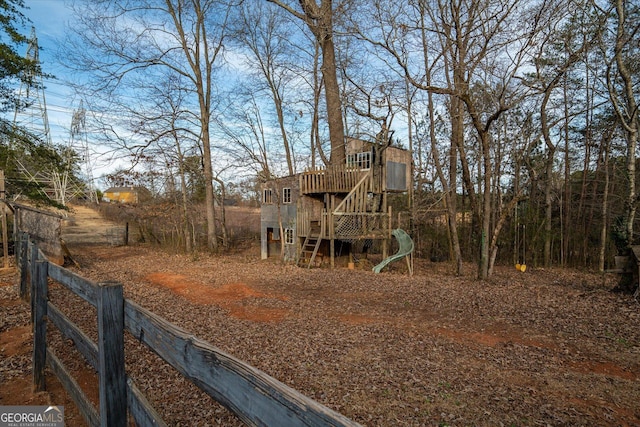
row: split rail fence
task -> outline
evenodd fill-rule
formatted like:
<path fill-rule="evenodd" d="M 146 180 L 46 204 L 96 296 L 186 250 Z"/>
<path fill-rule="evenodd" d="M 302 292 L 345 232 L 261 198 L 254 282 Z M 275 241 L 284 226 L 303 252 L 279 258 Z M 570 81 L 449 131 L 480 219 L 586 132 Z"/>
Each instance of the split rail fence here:
<path fill-rule="evenodd" d="M 112 282 L 95 283 L 53 263 L 49 262 L 26 233 L 19 233 L 17 252 L 20 271 L 19 293 L 24 300 L 30 297 L 34 332 L 33 367 L 34 388 L 38 391 L 45 390 L 45 364 L 56 375 L 89 425 L 115 427 L 128 425 L 128 415 L 139 426 L 163 426 L 167 425 L 125 371 L 125 330 L 147 346 L 182 375 L 232 412 L 249 426 L 358 426 L 359 424 L 307 397 L 257 369 L 219 350 L 124 297 L 122 284 Z M 49 322 L 76 345 L 77 349 L 97 372 L 99 381 L 99 409 L 95 407 L 58 357 L 47 345 L 47 326 Z M 97 311 L 98 343 L 94 342 L 55 305 L 48 300 L 48 280 L 57 282 L 95 307 Z"/>

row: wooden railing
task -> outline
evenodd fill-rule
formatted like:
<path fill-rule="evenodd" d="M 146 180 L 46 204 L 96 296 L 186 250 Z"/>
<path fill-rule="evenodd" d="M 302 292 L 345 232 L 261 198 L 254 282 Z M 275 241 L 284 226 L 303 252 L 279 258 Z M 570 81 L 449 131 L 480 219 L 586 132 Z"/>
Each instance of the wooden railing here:
<path fill-rule="evenodd" d="M 122 285 L 114 282 L 95 283 L 55 264 L 48 262 L 35 243 L 29 241 L 26 233 L 21 233 L 18 245 L 20 276 L 19 292 L 23 299 L 31 298 L 34 333 L 33 374 L 35 390 L 44 390 L 45 363 L 56 374 L 89 425 L 115 427 L 127 425 L 127 413 L 140 426 L 162 426 L 167 425 L 125 371 L 124 334 L 126 330 L 151 349 L 186 378 L 227 408 L 246 424 L 252 426 L 359 426 L 355 422 L 307 397 L 257 369 L 225 353 L 123 297 Z M 99 373 L 99 410 L 95 408 L 63 364 L 47 345 L 46 334 L 48 321 L 60 331 L 64 337 L 70 339 L 91 366 Z M 98 342 L 94 343 L 83 331 L 63 314 L 59 308 L 48 300 L 48 279 L 56 281 L 97 308 Z"/>
<path fill-rule="evenodd" d="M 342 193 L 349 192 L 360 180 L 365 175 L 371 172 L 368 170 L 364 170 L 351 166 L 341 165 L 324 168 L 317 168 L 308 170 L 300 174 L 300 188 L 301 194 L 324 193 Z"/>
<path fill-rule="evenodd" d="M 347 195 L 338 206 L 334 208 L 334 213 L 350 213 L 367 212 L 367 205 L 369 198 L 369 194 L 372 190 L 373 182 L 372 175 L 369 174 L 362 177 L 352 188 Z"/>

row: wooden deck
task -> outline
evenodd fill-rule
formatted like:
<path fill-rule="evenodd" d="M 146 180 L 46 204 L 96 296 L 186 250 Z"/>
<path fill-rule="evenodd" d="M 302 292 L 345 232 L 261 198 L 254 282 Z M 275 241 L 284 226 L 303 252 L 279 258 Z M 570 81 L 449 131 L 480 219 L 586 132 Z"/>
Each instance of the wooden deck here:
<path fill-rule="evenodd" d="M 331 266 L 333 269 L 335 260 L 335 244 L 336 240 L 349 241 L 369 239 L 382 241 L 383 257 L 387 256 L 387 242 L 391 236 L 391 209 L 387 211 L 385 199 L 382 193 L 383 185 L 381 169 L 375 166 L 370 169 L 361 169 L 345 165 L 341 165 L 322 169 L 312 169 L 300 174 L 300 195 L 324 195 L 325 206 L 321 213 L 316 210 L 308 210 L 299 206 L 297 213 L 297 236 L 304 239 L 305 243 L 298 247 L 299 260 L 301 251 L 311 251 L 310 241 L 314 242 L 313 250 L 309 265 L 315 256 L 322 240 L 328 241 Z M 313 230 L 321 230 L 319 234 Z"/>
<path fill-rule="evenodd" d="M 327 209 L 323 210 L 321 217 L 315 217 L 307 210 L 299 209 L 297 215 L 298 237 L 308 237 L 313 223 L 319 225 L 323 232 L 320 238 L 329 240 L 340 239 L 348 240 L 357 239 L 384 239 L 389 238 L 390 228 L 389 222 L 390 212 L 380 211 L 372 195 L 376 194 L 376 181 L 373 171 L 348 168 L 342 166 L 326 169 L 309 171 L 301 174 L 301 189 L 315 193 L 348 192 L 338 204 L 332 195 Z"/>
<path fill-rule="evenodd" d="M 300 174 L 300 194 L 340 193 L 347 193 L 351 191 L 365 175 L 369 174 L 370 170 L 365 170 L 350 166 L 343 165 L 333 166 L 327 168 L 317 168 L 308 170 Z"/>
<path fill-rule="evenodd" d="M 321 218 L 314 218 L 306 211 L 299 211 L 297 219 L 297 235 L 302 238 L 318 234 L 311 231 L 314 226 L 322 231 L 318 237 L 326 240 L 335 239 L 342 240 L 365 239 L 385 239 L 389 238 L 390 232 L 390 212 L 372 213 L 368 212 L 352 213 L 335 213 L 324 211 Z"/>

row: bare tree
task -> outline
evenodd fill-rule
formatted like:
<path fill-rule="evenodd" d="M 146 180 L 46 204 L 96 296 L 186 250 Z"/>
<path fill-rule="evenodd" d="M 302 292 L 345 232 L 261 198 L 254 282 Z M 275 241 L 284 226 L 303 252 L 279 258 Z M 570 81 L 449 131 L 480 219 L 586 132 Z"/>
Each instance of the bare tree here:
<path fill-rule="evenodd" d="M 299 0 L 300 11 L 283 0 L 267 0 L 279 6 L 306 24 L 315 37 L 322 51 L 322 64 L 321 69 L 323 78 L 328 122 L 331 143 L 330 164 L 343 164 L 346 158 L 345 149 L 345 137 L 342 113 L 343 109 L 337 74 L 337 66 L 334 39 L 334 10 L 332 0 L 320 0 L 320 5 L 314 0 Z"/>
<path fill-rule="evenodd" d="M 197 118 L 183 105 L 188 94 L 179 76 L 175 75 L 169 75 L 166 81 L 160 81 L 158 85 L 153 85 L 150 89 L 150 93 L 154 94 L 152 104 L 145 110 L 139 110 L 132 113 L 137 126 L 130 126 L 142 137 L 147 141 L 146 156 L 152 156 L 163 161 L 169 176 L 169 183 L 165 193 L 179 195 L 177 202 L 181 207 L 180 227 L 187 252 L 192 252 L 194 248 L 193 242 L 195 238 L 192 234 L 193 225 L 190 219 L 190 204 L 189 191 L 187 187 L 187 159 L 197 151 L 199 134 L 195 133 Z M 174 178 L 173 169 L 177 169 L 178 183 Z"/>
<path fill-rule="evenodd" d="M 631 245 L 634 239 L 634 224 L 636 213 L 637 198 L 636 181 L 636 160 L 639 124 L 639 117 L 637 96 L 638 74 L 633 73 L 638 54 L 637 39 L 640 32 L 640 18 L 637 6 L 623 0 L 616 0 L 612 2 L 613 21 L 612 29 L 616 32 L 613 38 L 613 47 L 609 61 L 606 75 L 608 91 L 612 105 L 624 131 L 626 142 L 626 173 L 627 185 L 625 197 L 624 225 L 624 238 L 627 247 Z"/>
<path fill-rule="evenodd" d="M 457 274 L 461 275 L 463 271 L 463 263 L 457 221 L 457 175 L 458 147 L 464 147 L 464 118 L 462 104 L 459 98 L 452 95 L 448 95 L 448 110 L 451 128 L 451 134 L 448 155 L 448 162 L 443 163 L 436 139 L 436 111 L 434 103 L 434 93 L 427 91 L 427 107 L 429 114 L 429 134 L 431 153 L 438 178 L 442 184 L 447 212 L 447 223 L 449 231 L 450 241 Z M 449 61 L 438 51 L 433 52 L 431 38 L 428 33 L 427 26 L 430 19 L 429 10 L 426 6 L 426 2 L 418 2 L 417 9 L 419 20 L 420 36 L 425 74 L 425 84 L 430 87 L 434 78 L 434 65 L 439 62 L 440 57 L 444 57 L 445 76 L 449 77 Z M 446 167 L 450 171 L 446 175 Z"/>
<path fill-rule="evenodd" d="M 287 63 L 291 56 L 292 45 L 291 43 L 292 33 L 286 20 L 272 8 L 261 2 L 259 3 L 246 3 L 241 6 L 240 25 L 234 33 L 234 38 L 247 55 L 247 64 L 249 68 L 253 69 L 251 81 L 253 91 L 265 90 L 270 96 L 275 110 L 289 175 L 293 175 L 295 171 L 292 142 L 286 129 L 285 116 L 285 99 L 287 88 L 291 84 L 292 76 Z"/>
<path fill-rule="evenodd" d="M 562 119 L 550 120 L 550 110 L 556 106 L 551 105 L 554 93 L 561 88 L 560 84 L 564 81 L 567 74 L 577 63 L 583 59 L 583 54 L 591 42 L 576 31 L 576 21 L 567 23 L 566 18 L 574 16 L 580 5 L 573 3 L 568 9 L 565 5 L 556 5 L 558 11 L 552 15 L 557 19 L 549 22 L 546 30 L 542 31 L 544 35 L 539 44 L 539 52 L 534 56 L 533 63 L 535 67 L 534 80 L 530 84 L 541 93 L 541 100 L 539 106 L 539 112 L 542 138 L 547 148 L 545 164 L 544 199 L 545 205 L 544 228 L 544 247 L 543 262 L 546 267 L 551 266 L 551 252 L 553 217 L 553 202 L 552 195 L 555 158 L 558 144 L 552 137 L 552 130 Z M 569 108 L 564 110 L 568 113 L 573 109 Z M 558 25 L 565 25 L 561 30 Z M 566 115 L 563 119 L 571 120 Z"/>
<path fill-rule="evenodd" d="M 233 142 L 222 149 L 230 155 L 236 166 L 243 165 L 253 169 L 259 181 L 266 181 L 272 179 L 277 175 L 273 173 L 271 166 L 274 152 L 270 149 L 268 136 L 266 132 L 262 114 L 254 95 L 250 94 L 243 98 L 242 105 L 235 105 L 231 118 L 233 125 L 229 125 L 223 122 L 218 123 L 227 141 Z"/>
<path fill-rule="evenodd" d="M 224 40 L 227 36 L 227 23 L 234 4 L 221 0 L 166 0 L 161 2 L 145 0 L 126 2 L 113 2 L 105 0 L 96 0 L 76 4 L 77 20 L 72 29 L 77 37 L 68 43 L 70 65 L 93 76 L 84 89 L 91 88 L 90 98 L 98 99 L 108 97 L 110 102 L 121 102 L 122 98 L 130 98 L 140 82 L 156 78 L 159 70 L 167 69 L 183 77 L 198 112 L 198 131 L 203 157 L 202 165 L 206 191 L 207 246 L 214 251 L 218 248 L 214 202 L 210 119 L 213 106 L 215 67 L 221 60 Z"/>
<path fill-rule="evenodd" d="M 433 64 L 415 61 L 406 53 L 412 51 L 411 42 L 424 39 L 419 33 L 424 30 L 424 24 L 414 21 L 382 21 L 389 15 L 382 12 L 403 8 L 378 0 L 372 8 L 371 18 L 375 24 L 364 25 L 358 21 L 352 23 L 355 32 L 374 46 L 389 53 L 412 85 L 429 93 L 453 96 L 460 101 L 475 133 L 477 144 L 474 148 L 479 157 L 478 172 L 480 203 L 475 204 L 475 197 L 470 198 L 475 217 L 479 219 L 478 237 L 480 250 L 478 277 L 485 278 L 490 274 L 490 264 L 497 250 L 497 240 L 501 227 L 493 219 L 493 183 L 496 178 L 493 157 L 495 143 L 492 127 L 501 115 L 518 104 L 526 93 L 517 82 L 536 38 L 541 22 L 548 18 L 549 6 L 545 1 L 532 4 L 516 1 L 490 0 L 478 1 L 459 0 L 450 2 L 433 2 L 421 1 L 413 3 L 416 13 L 398 16 L 429 15 L 434 37 L 440 45 L 433 58 L 443 58 L 449 66 L 450 77 L 439 75 L 433 83 L 427 84 L 424 77 Z M 458 137 L 457 149 L 463 170 L 463 181 L 469 194 L 475 194 L 475 184 L 471 179 L 465 147 Z M 433 41 L 430 48 L 435 48 Z"/>

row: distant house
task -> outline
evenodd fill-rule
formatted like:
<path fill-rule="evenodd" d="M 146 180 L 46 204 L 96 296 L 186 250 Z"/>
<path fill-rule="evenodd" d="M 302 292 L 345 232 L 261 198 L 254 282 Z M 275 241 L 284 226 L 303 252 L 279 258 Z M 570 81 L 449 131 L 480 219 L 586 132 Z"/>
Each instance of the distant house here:
<path fill-rule="evenodd" d="M 133 204 L 139 203 L 150 197 L 150 191 L 143 187 L 129 186 L 131 187 L 112 187 L 106 190 L 103 194 L 103 200 L 109 202 L 113 202 Z"/>

